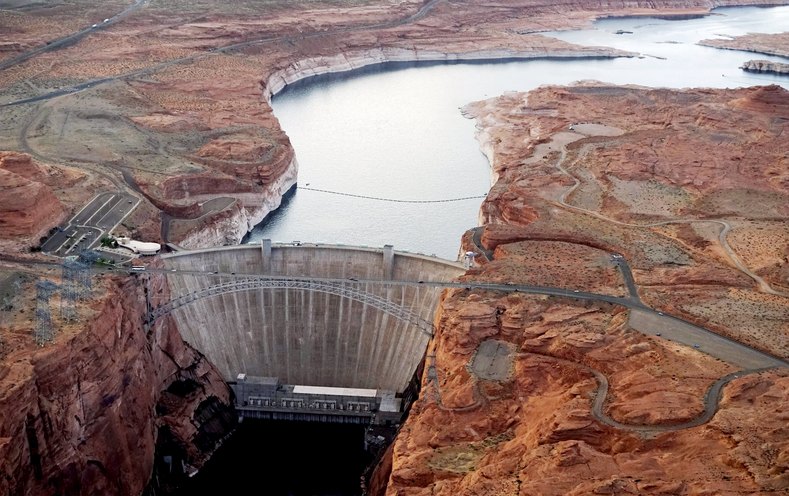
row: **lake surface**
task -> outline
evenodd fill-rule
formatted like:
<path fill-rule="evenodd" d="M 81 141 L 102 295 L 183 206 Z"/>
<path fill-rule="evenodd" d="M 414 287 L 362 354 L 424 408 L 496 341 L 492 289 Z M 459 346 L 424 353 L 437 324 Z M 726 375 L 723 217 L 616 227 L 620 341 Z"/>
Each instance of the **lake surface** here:
<path fill-rule="evenodd" d="M 598 21 L 591 30 L 546 34 L 577 44 L 610 46 L 643 54 L 643 58 L 582 60 L 539 60 L 489 63 L 426 65 L 387 70 L 387 66 L 306 80 L 289 87 L 273 99 L 273 110 L 292 141 L 300 165 L 299 186 L 395 200 L 438 200 L 484 195 L 490 187 L 490 168 L 474 137 L 474 122 L 462 117 L 458 108 L 472 101 L 493 97 L 509 90 L 526 91 L 545 84 L 567 84 L 587 78 L 612 83 L 667 87 L 735 87 L 775 83 L 789 87 L 789 77 L 747 73 L 738 68 L 744 61 L 756 58 L 787 62 L 779 57 L 696 46 L 697 40 L 756 32 L 771 33 L 789 30 L 789 7 L 763 8 L 719 8 L 705 18 L 669 21 L 650 18 L 623 18 Z M 401 203 L 351 197 L 299 189 L 287 203 L 249 236 L 248 242 L 268 237 L 276 242 L 302 241 L 377 246 L 392 244 L 398 249 L 456 259 L 462 234 L 476 225 L 481 198 L 445 203 Z M 615 34 L 619 29 L 633 34 Z"/>
<path fill-rule="evenodd" d="M 769 9 L 750 8 L 718 9 L 706 18 L 672 21 L 643 18 L 602 20 L 590 30 L 552 34 L 561 39 L 580 44 L 609 46 L 645 54 L 643 58 L 604 60 L 536 60 L 519 62 L 429 65 L 386 70 L 381 68 L 365 69 L 349 74 L 318 77 L 291 86 L 273 100 L 274 111 L 292 141 L 300 165 L 299 186 L 398 200 L 435 200 L 484 195 L 490 187 L 490 169 L 474 138 L 474 122 L 462 117 L 458 108 L 469 102 L 495 96 L 510 90 L 526 91 L 544 84 L 567 84 L 587 78 L 613 83 L 669 87 L 734 87 L 776 83 L 789 88 L 789 77 L 745 73 L 738 68 L 744 61 L 754 58 L 787 61 L 782 58 L 696 46 L 695 41 L 723 34 L 734 36 L 751 32 L 777 33 L 789 28 L 789 6 Z M 342 196 L 301 189 L 272 217 L 250 235 L 251 242 L 264 238 L 285 242 L 293 240 L 378 246 L 391 243 L 398 249 L 456 258 L 462 233 L 476 224 L 480 198 L 455 202 L 410 204 Z M 310 431 L 304 439 L 274 438 L 283 428 L 258 432 L 272 427 L 249 425 L 244 433 L 231 442 L 206 466 L 192 487 L 210 490 L 205 493 L 240 492 L 238 482 L 259 481 L 259 494 L 281 494 L 356 495 L 360 470 L 357 441 L 318 438 L 319 433 Z M 336 446 L 349 444 L 352 453 L 336 457 Z M 326 459 L 328 472 L 311 475 Z M 318 458 L 304 458 L 315 451 Z M 324 477 L 325 484 L 313 485 Z M 617 35 L 618 30 L 634 32 Z"/>

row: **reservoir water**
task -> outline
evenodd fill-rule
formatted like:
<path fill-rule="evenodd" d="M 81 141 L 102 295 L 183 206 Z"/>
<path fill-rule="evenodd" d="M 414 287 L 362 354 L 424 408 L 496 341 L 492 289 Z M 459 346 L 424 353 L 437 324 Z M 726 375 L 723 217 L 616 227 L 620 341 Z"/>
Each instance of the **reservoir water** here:
<path fill-rule="evenodd" d="M 719 8 L 707 17 L 673 21 L 650 18 L 622 18 L 597 21 L 589 30 L 545 34 L 578 44 L 609 46 L 643 54 L 641 58 L 514 61 L 510 62 L 373 67 L 345 74 L 319 77 L 291 85 L 273 99 L 274 111 L 295 149 L 300 166 L 298 186 L 394 200 L 440 200 L 484 195 L 490 187 L 490 169 L 474 138 L 474 122 L 462 117 L 459 108 L 472 101 L 493 97 L 507 91 L 526 91 L 545 84 L 566 84 L 585 79 L 659 87 L 735 87 L 768 84 L 789 85 L 789 77 L 744 72 L 738 67 L 749 58 L 788 62 L 780 57 L 703 47 L 695 43 L 701 39 L 740 35 L 750 32 L 773 33 L 789 30 L 789 7 L 761 8 Z M 249 235 L 248 242 L 268 237 L 276 242 L 304 241 L 375 246 L 393 244 L 395 248 L 456 259 L 462 232 L 476 225 L 481 198 L 439 203 L 408 203 L 368 199 L 300 189 L 283 207 Z M 622 30 L 633 34 L 614 34 Z"/>
<path fill-rule="evenodd" d="M 789 7 L 764 9 L 754 8 L 718 9 L 705 18 L 671 21 L 646 18 L 610 19 L 597 22 L 591 30 L 550 34 L 577 44 L 610 46 L 644 54 L 642 58 L 603 60 L 536 60 L 516 62 L 403 66 L 365 69 L 348 74 L 318 77 L 289 87 L 273 100 L 274 111 L 292 141 L 300 165 L 299 186 L 395 200 L 436 200 L 485 195 L 490 186 L 490 169 L 474 138 L 474 122 L 462 117 L 459 108 L 469 102 L 495 96 L 507 91 L 526 91 L 544 84 L 568 84 L 578 80 L 593 79 L 612 83 L 670 87 L 734 87 L 767 84 L 789 85 L 789 77 L 745 73 L 738 68 L 745 61 L 753 58 L 787 61 L 776 57 L 696 46 L 697 40 L 753 32 L 775 33 L 789 29 Z M 273 495 L 356 495 L 365 455 L 360 451 L 361 433 L 338 432 L 334 427 L 315 430 L 315 426 L 246 424 L 221 450 L 181 494 L 249 493 Z M 249 242 L 267 238 L 277 241 L 325 242 L 377 246 L 392 244 L 398 249 L 456 258 L 462 232 L 476 225 L 480 199 L 435 203 L 392 202 L 299 189 L 283 207 L 250 235 Z M 633 34 L 614 34 L 621 29 Z"/>

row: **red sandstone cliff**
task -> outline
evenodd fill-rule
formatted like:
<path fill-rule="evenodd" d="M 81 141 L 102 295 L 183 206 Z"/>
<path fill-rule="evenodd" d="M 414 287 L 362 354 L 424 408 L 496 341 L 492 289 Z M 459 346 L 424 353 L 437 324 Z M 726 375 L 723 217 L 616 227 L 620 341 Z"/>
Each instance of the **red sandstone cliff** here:
<path fill-rule="evenodd" d="M 169 447 L 159 454 L 173 455 L 176 462 L 182 457 L 188 465 L 199 466 L 236 420 L 229 403 L 230 391 L 217 372 L 205 358 L 183 342 L 171 322 L 164 320 L 146 333 L 142 320 L 145 310 L 144 290 L 138 279 L 109 278 L 95 292 L 103 295 L 81 308 L 79 320 L 68 325 L 57 317 L 57 306 L 53 304 L 53 318 L 59 327 L 54 342 L 37 349 L 33 343 L 28 322 L 23 317 L 12 323 L 3 335 L 3 353 L 0 365 L 0 438 L 0 494 L 19 495 L 116 494 L 137 495 L 141 493 L 151 477 L 157 440 L 167 439 Z M 153 292 L 164 291 L 152 283 Z"/>
<path fill-rule="evenodd" d="M 33 239 L 41 235 L 65 217 L 65 208 L 55 196 L 47 183 L 52 182 L 51 170 L 32 161 L 28 155 L 10 152 L 0 152 L 0 208 L 0 238 L 17 238 Z"/>
<path fill-rule="evenodd" d="M 477 243 L 468 232 L 462 249 L 476 250 L 483 265 L 469 272 L 467 279 L 567 287 L 612 294 L 622 291 L 622 281 L 612 269 L 610 252 L 625 254 L 644 302 L 780 356 L 787 356 L 785 280 L 777 276 L 786 270 L 786 170 L 787 91 L 776 86 L 730 90 L 665 90 L 589 83 L 570 87 L 543 87 L 527 94 L 514 93 L 470 105 L 465 110 L 477 119 L 479 137 L 497 180 L 481 209 L 485 225 Z M 732 365 L 666 338 L 668 323 L 655 323 L 646 335 L 632 329 L 627 308 L 573 299 L 461 289 L 448 292 L 440 310 L 433 347 L 435 371 L 423 377 L 423 391 L 392 448 L 391 474 L 384 488 L 380 471 L 374 479 L 376 493 L 392 496 L 654 494 L 700 495 L 783 494 L 789 489 L 789 433 L 786 429 L 789 376 L 786 368 L 745 376 L 724 387 L 720 403 L 710 421 L 680 426 L 702 414 L 706 389 L 717 379 L 734 370 Z M 474 358 L 485 340 L 495 340 L 507 353 L 505 375 L 484 378 L 473 369 Z M 601 421 L 603 413 L 625 427 Z M 601 392 L 599 375 L 608 382 L 607 392 Z"/>

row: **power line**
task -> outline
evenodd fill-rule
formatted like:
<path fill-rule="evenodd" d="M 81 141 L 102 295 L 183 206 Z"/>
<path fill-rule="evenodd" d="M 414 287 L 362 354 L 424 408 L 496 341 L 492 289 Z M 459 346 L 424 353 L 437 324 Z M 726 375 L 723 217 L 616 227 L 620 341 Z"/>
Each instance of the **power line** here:
<path fill-rule="evenodd" d="M 36 342 L 40 347 L 54 339 L 54 327 L 51 319 L 50 304 L 50 298 L 58 289 L 57 285 L 48 280 L 41 280 L 36 283 L 37 292 L 35 313 L 36 321 L 36 326 L 34 332 L 34 337 Z"/>
<path fill-rule="evenodd" d="M 298 186 L 299 189 L 324 193 L 357 198 L 398 203 L 413 203 L 418 204 L 439 203 L 463 201 L 473 199 L 479 199 L 486 198 L 488 195 L 480 195 L 446 199 L 432 200 L 409 200 L 377 197 L 341 192 L 308 187 L 302 186 Z"/>

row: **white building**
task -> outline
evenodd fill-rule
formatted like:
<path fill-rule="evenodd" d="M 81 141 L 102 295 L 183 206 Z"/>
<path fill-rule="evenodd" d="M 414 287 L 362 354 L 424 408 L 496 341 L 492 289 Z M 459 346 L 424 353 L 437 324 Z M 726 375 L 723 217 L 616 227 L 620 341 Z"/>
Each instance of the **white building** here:
<path fill-rule="evenodd" d="M 144 242 L 133 240 L 127 237 L 118 237 L 116 240 L 119 246 L 123 247 L 132 251 L 133 253 L 143 255 L 155 255 L 161 250 L 161 244 L 150 242 Z"/>

